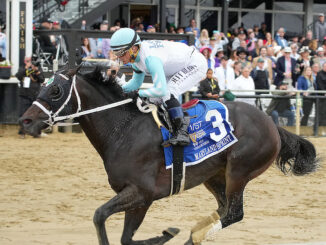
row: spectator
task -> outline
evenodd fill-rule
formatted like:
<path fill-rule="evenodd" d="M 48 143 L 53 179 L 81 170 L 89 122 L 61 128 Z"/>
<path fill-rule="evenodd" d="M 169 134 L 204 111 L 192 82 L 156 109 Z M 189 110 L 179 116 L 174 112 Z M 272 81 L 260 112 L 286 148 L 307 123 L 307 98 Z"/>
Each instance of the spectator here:
<path fill-rule="evenodd" d="M 24 62 L 24 66 L 19 68 L 18 72 L 15 75 L 20 82 L 19 93 L 18 91 L 19 97 L 19 116 L 21 117 L 25 112 L 32 104 L 36 99 L 40 89 L 40 85 L 44 82 L 44 76 L 41 71 L 39 67 L 39 62 L 31 62 L 31 57 L 25 57 Z M 18 134 L 23 138 L 25 137 L 25 134 L 20 127 Z"/>
<path fill-rule="evenodd" d="M 204 99 L 208 99 L 219 100 L 219 96 L 220 90 L 217 80 L 214 78 L 213 77 L 213 70 L 209 68 L 207 71 L 206 75 L 206 79 L 205 79 L 200 82 L 199 91 L 203 98 Z"/>
<path fill-rule="evenodd" d="M 256 46 L 256 45 L 257 37 L 256 39 L 255 34 L 254 32 L 250 32 L 250 34 L 248 31 L 248 39 L 246 41 L 247 50 L 250 52 L 254 50 Z"/>
<path fill-rule="evenodd" d="M 326 56 L 326 37 L 325 37 L 323 42 L 322 45 L 322 46 L 324 50 L 324 56 Z"/>
<path fill-rule="evenodd" d="M 234 63 L 239 60 L 239 57 L 237 55 L 237 50 L 232 50 L 231 52 L 230 59 L 228 61 L 228 65 L 232 67 L 233 67 Z"/>
<path fill-rule="evenodd" d="M 168 33 L 172 33 L 175 34 L 176 32 L 176 28 L 174 24 L 170 24 L 169 28 L 168 29 Z M 198 36 L 198 31 L 197 34 Z"/>
<path fill-rule="evenodd" d="M 216 54 L 214 58 L 215 64 L 214 68 L 215 68 L 219 67 L 221 62 L 221 58 L 224 56 L 224 52 L 222 48 L 216 50 Z"/>
<path fill-rule="evenodd" d="M 315 38 L 318 39 L 319 43 L 321 44 L 323 42 L 324 38 L 326 35 L 326 25 L 325 18 L 323 13 L 320 13 L 318 19 L 318 20 L 315 24 Z"/>
<path fill-rule="evenodd" d="M 284 48 L 288 46 L 288 43 L 286 39 L 285 38 L 285 31 L 283 27 L 279 28 L 279 29 L 275 37 L 275 41 L 277 42 L 277 45 L 282 46 L 280 47 Z"/>
<path fill-rule="evenodd" d="M 255 24 L 253 27 L 253 32 L 255 36 L 255 38 L 257 38 L 258 40 L 259 36 L 259 26 Z"/>
<path fill-rule="evenodd" d="M 259 33 L 257 38 L 262 39 L 267 39 L 267 36 L 266 36 L 268 32 L 267 31 L 267 27 L 266 23 L 262 22 L 261 24 L 261 28 L 259 29 Z"/>
<path fill-rule="evenodd" d="M 253 69 L 251 73 L 251 78 L 252 76 L 255 85 L 255 89 L 269 89 L 269 74 L 268 70 L 264 67 L 265 61 L 262 57 L 259 57 L 257 61 L 257 66 Z M 262 94 L 264 93 L 258 92 L 255 93 L 258 94 Z"/>
<path fill-rule="evenodd" d="M 102 49 L 102 53 L 107 60 L 109 58 L 110 48 L 110 39 L 108 38 L 104 38 L 103 37 L 101 47 Z M 109 24 L 107 20 L 103 20 L 100 26 L 100 31 L 104 31 L 107 32 L 109 28 Z"/>
<path fill-rule="evenodd" d="M 214 68 L 215 64 L 215 60 L 211 57 L 211 53 L 212 51 L 210 47 L 203 47 L 200 49 L 200 53 L 202 53 L 206 59 L 207 60 L 208 68 Z"/>
<path fill-rule="evenodd" d="M 253 61 L 252 65 L 254 69 L 257 66 L 259 58 L 260 59 L 262 59 L 264 61 L 263 68 L 268 71 L 269 76 L 268 78 L 270 82 L 273 80 L 272 60 L 267 57 L 267 48 L 263 46 L 263 47 L 260 48 L 260 56 L 253 59 Z"/>
<path fill-rule="evenodd" d="M 235 77 L 235 79 L 239 77 L 241 74 L 242 69 L 242 65 L 241 62 L 237 61 L 236 61 L 233 66 Z"/>
<path fill-rule="evenodd" d="M 93 58 L 91 51 L 91 48 L 89 43 L 89 39 L 87 38 L 83 38 L 82 41 L 82 46 L 81 44 L 82 52 L 81 57 L 84 58 Z"/>
<path fill-rule="evenodd" d="M 213 58 L 216 53 L 216 39 L 214 36 L 210 38 L 208 47 L 211 48 L 212 51 L 211 55 Z"/>
<path fill-rule="evenodd" d="M 150 25 L 149 25 L 146 30 L 148 33 L 156 33 L 156 30 L 154 26 Z"/>
<path fill-rule="evenodd" d="M 322 70 L 318 72 L 316 79 L 317 90 L 326 90 L 326 63 L 324 63 L 322 67 Z M 320 99 L 319 112 L 319 118 L 320 120 L 319 125 L 322 126 L 326 126 L 326 100 L 322 99 L 321 101 Z M 322 94 L 320 95 L 326 96 L 326 94 Z"/>
<path fill-rule="evenodd" d="M 312 68 L 312 75 L 315 89 L 317 90 L 316 78 L 319 71 L 320 71 L 320 67 L 319 64 L 315 63 L 314 63 L 311 68 Z"/>
<path fill-rule="evenodd" d="M 216 42 L 215 47 L 216 51 L 218 49 L 224 49 L 224 45 L 226 45 L 230 42 L 229 41 L 228 39 L 223 32 L 215 31 L 213 31 L 213 35 L 214 35 Z M 214 50 L 213 51 L 214 53 Z"/>
<path fill-rule="evenodd" d="M 202 32 L 201 30 L 199 39 L 200 45 L 200 47 L 204 47 L 209 45 L 209 41 L 210 41 L 209 35 L 207 29 L 202 29 Z"/>
<path fill-rule="evenodd" d="M 0 54 L 2 58 L 2 59 L 6 59 L 6 37 L 5 33 L 2 32 L 1 25 L 0 28 Z"/>
<path fill-rule="evenodd" d="M 300 56 L 298 53 L 298 47 L 296 43 L 292 43 L 290 47 L 291 47 L 291 53 L 290 57 L 296 60 L 297 60 L 301 57 Z"/>
<path fill-rule="evenodd" d="M 301 125 L 303 126 L 307 126 L 309 116 L 311 112 L 313 104 L 313 100 L 308 98 L 306 98 L 309 94 L 308 90 L 309 91 L 315 90 L 314 89 L 314 84 L 311 67 L 305 67 L 302 76 L 299 77 L 297 83 L 297 89 L 300 90 L 304 90 L 303 95 L 303 116 L 301 120 Z"/>
<path fill-rule="evenodd" d="M 197 24 L 195 19 L 191 19 L 188 27 L 185 28 L 185 32 L 193 32 L 193 30 L 196 30 L 198 35 L 196 36 L 198 37 L 200 36 L 198 36 L 200 32 L 201 31 L 197 28 Z"/>
<path fill-rule="evenodd" d="M 178 27 L 177 30 L 177 34 L 184 34 L 184 28 L 182 27 Z"/>
<path fill-rule="evenodd" d="M 305 67 L 309 67 L 314 63 L 309 55 L 310 51 L 308 47 L 305 46 L 301 48 L 299 52 L 300 56 L 296 62 L 297 69 L 295 70 L 300 74 L 298 75 L 302 75 L 303 71 Z"/>
<path fill-rule="evenodd" d="M 259 57 L 257 61 L 257 64 L 259 64 L 255 67 L 251 73 L 251 77 L 253 78 L 256 90 L 259 89 L 263 89 L 268 90 L 270 86 L 269 73 L 266 67 L 265 66 L 265 60 L 261 57 Z M 256 106 L 262 110 L 263 110 L 263 105 L 266 100 L 259 98 L 257 98 L 256 101 Z M 257 95 L 264 94 L 266 94 L 266 92 L 256 92 Z"/>
<path fill-rule="evenodd" d="M 326 58 L 324 54 L 324 49 L 321 47 L 320 46 L 317 50 L 317 57 L 313 58 L 313 63 L 315 64 L 316 62 L 319 66 L 321 68 L 326 61 Z"/>
<path fill-rule="evenodd" d="M 295 115 L 291 109 L 291 105 L 290 100 L 289 98 L 273 98 L 271 102 L 266 111 L 267 114 L 271 116 L 274 122 L 278 127 L 279 123 L 279 117 L 282 117 L 287 118 L 287 126 L 293 126 L 294 124 Z M 288 90 L 288 86 L 287 84 L 282 82 L 278 85 L 278 89 L 281 90 Z M 272 93 L 279 96 L 287 96 L 291 94 L 289 93 L 281 93 L 276 91 Z"/>
<path fill-rule="evenodd" d="M 240 31 L 237 37 L 234 38 L 232 45 L 232 50 L 236 50 L 240 45 L 240 42 L 246 39 L 246 35 L 244 31 Z"/>
<path fill-rule="evenodd" d="M 52 60 L 56 55 L 56 48 L 52 42 L 50 36 L 50 35 L 45 34 L 41 34 L 39 37 L 39 39 L 40 45 L 43 51 L 43 52 L 47 52 L 52 54 Z M 41 23 L 40 30 L 52 30 L 53 26 L 53 21 L 47 18 L 43 18 Z"/>
<path fill-rule="evenodd" d="M 241 47 L 240 46 L 237 50 L 237 56 L 239 57 L 238 61 L 242 64 L 242 68 L 246 67 L 246 66 L 250 65 L 250 62 L 247 60 L 248 52 L 247 50 Z"/>
<path fill-rule="evenodd" d="M 81 30 L 86 30 L 87 29 L 86 24 L 86 20 L 82 20 L 81 26 Z"/>
<path fill-rule="evenodd" d="M 214 70 L 214 74 L 218 81 L 219 86 L 221 90 L 223 90 L 230 89 L 231 85 L 234 81 L 234 71 L 232 67 L 228 65 L 228 60 L 227 56 L 223 56 L 221 59 L 221 65 L 217 68 Z"/>
<path fill-rule="evenodd" d="M 270 32 L 267 32 L 265 36 L 265 39 L 263 41 L 263 45 L 267 47 L 272 47 L 277 45 L 277 44 L 272 38 L 272 36 Z"/>
<path fill-rule="evenodd" d="M 231 89 L 232 90 L 253 90 L 255 89 L 255 85 L 253 80 L 251 76 L 250 78 L 250 67 L 247 66 L 242 69 L 242 75 L 240 75 L 237 79 L 236 78 L 232 84 Z M 239 101 L 247 103 L 252 105 L 255 106 L 255 99 L 251 98 L 236 98 L 236 101 Z M 235 95 L 255 95 L 255 92 L 251 91 L 253 92 L 234 92 Z"/>
<path fill-rule="evenodd" d="M 290 56 L 291 52 L 291 48 L 287 46 L 284 50 L 284 56 L 282 56 L 277 60 L 276 65 L 276 76 L 274 82 L 275 85 L 278 86 L 282 83 L 284 83 L 288 85 L 292 88 L 294 87 L 295 77 L 295 73 L 296 61 L 292 58 Z"/>
<path fill-rule="evenodd" d="M 144 24 L 142 23 L 138 23 L 135 29 L 135 31 L 139 33 L 140 32 L 144 32 Z M 153 27 L 155 29 L 152 25 L 151 27 Z M 115 29 L 114 32 L 116 29 L 115 27 Z"/>
<path fill-rule="evenodd" d="M 89 38 L 89 40 L 91 52 L 92 57 L 95 58 L 99 59 L 106 58 L 108 59 L 110 55 L 110 39 L 106 38 Z M 108 21 L 104 19 L 100 25 L 100 30 L 103 31 L 108 31 Z"/>
<path fill-rule="evenodd" d="M 263 41 L 262 39 L 258 39 L 255 43 L 255 49 L 250 52 L 250 56 L 251 58 L 247 60 L 251 60 L 256 57 L 260 55 L 260 50 L 263 46 L 264 47 Z"/>
<path fill-rule="evenodd" d="M 313 34 L 311 30 L 307 31 L 305 39 L 302 43 L 302 46 L 310 46 L 312 41 L 313 41 Z"/>

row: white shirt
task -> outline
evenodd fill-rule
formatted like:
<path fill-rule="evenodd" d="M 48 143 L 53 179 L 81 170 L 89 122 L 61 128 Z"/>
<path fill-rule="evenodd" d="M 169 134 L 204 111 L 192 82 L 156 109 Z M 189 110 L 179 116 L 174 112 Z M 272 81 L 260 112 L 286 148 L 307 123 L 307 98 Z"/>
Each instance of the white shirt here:
<path fill-rule="evenodd" d="M 235 79 L 235 80 L 232 84 L 231 90 L 254 90 L 255 88 L 254 82 L 251 76 L 250 76 L 247 78 L 246 78 L 242 75 Z M 236 98 L 236 101 L 239 101 L 247 103 L 255 106 L 255 99 L 253 98 Z M 255 95 L 255 92 L 232 92 L 236 95 Z"/>
<path fill-rule="evenodd" d="M 235 78 L 234 69 L 231 67 L 227 65 L 226 70 L 225 70 L 223 66 L 222 66 L 215 68 L 214 72 L 214 76 L 217 78 L 219 86 L 221 90 L 230 89 Z"/>

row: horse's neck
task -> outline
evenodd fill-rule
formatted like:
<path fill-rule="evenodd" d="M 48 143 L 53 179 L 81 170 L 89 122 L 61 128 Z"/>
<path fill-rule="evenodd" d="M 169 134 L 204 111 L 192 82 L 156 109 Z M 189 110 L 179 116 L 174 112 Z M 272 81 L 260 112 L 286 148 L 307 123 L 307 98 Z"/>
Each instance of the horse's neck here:
<path fill-rule="evenodd" d="M 103 112 L 96 112 L 79 118 L 79 122 L 83 130 L 90 141 L 105 162 L 107 156 L 107 152 L 114 152 L 120 147 L 119 142 L 121 142 L 121 137 L 126 137 L 126 135 L 122 132 L 126 130 L 132 125 L 132 122 L 139 113 L 132 111 L 125 105 L 117 107 L 102 111 Z M 117 100 L 113 100 L 109 102 L 103 99 L 99 100 L 99 98 L 95 94 L 89 93 L 93 96 L 87 96 L 87 99 L 82 100 L 82 106 L 83 110 L 92 109 L 101 106 L 117 102 Z"/>

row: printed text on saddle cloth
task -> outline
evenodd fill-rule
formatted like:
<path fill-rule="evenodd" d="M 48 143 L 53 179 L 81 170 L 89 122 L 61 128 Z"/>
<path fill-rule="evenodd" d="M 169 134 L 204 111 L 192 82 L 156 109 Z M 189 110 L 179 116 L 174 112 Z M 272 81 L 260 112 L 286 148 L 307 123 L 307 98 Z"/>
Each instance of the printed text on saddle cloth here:
<path fill-rule="evenodd" d="M 217 154 L 237 142 L 237 138 L 232 133 L 234 130 L 231 124 L 228 120 L 228 111 L 224 104 L 215 101 L 200 101 L 196 106 L 188 110 L 187 111 L 191 118 L 191 120 L 188 129 L 189 135 L 191 139 L 191 144 L 184 147 L 184 161 L 187 166 L 198 164 L 208 158 Z M 173 152 L 172 146 L 164 148 L 166 167 L 171 168 Z M 163 136 L 163 140 L 167 140 L 169 138 L 169 134 L 168 130 L 162 127 L 161 130 Z"/>

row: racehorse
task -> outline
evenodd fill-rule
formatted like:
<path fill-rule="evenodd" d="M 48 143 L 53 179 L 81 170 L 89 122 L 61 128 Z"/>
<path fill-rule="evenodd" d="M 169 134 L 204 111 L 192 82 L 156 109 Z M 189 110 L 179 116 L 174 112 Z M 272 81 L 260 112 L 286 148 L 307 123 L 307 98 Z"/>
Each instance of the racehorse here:
<path fill-rule="evenodd" d="M 93 219 L 100 245 L 109 245 L 104 221 L 111 215 L 118 212 L 125 212 L 125 220 L 121 241 L 122 245 L 139 244 L 163 244 L 179 231 L 171 229 L 162 236 L 140 241 L 132 241 L 134 234 L 141 224 L 147 212 L 153 201 L 169 196 L 171 184 L 171 170 L 165 168 L 161 133 L 151 115 L 140 112 L 134 103 L 128 103 L 114 108 L 79 116 L 77 120 L 88 138 L 103 160 L 109 183 L 117 195 L 96 210 Z M 274 161 L 283 173 L 291 172 L 295 175 L 304 175 L 315 171 L 318 165 L 315 148 L 312 143 L 305 139 L 276 126 L 266 114 L 252 106 L 241 102 L 225 102 L 229 115 L 229 119 L 234 128 L 234 134 L 239 141 L 224 151 L 194 166 L 186 167 L 185 190 L 195 187 L 203 183 L 208 190 L 214 195 L 218 203 L 218 207 L 212 215 L 200 222 L 192 229 L 189 240 L 185 244 L 200 244 L 202 240 L 207 239 L 212 235 L 216 236 L 217 231 L 243 219 L 243 192 L 248 182 L 263 173 Z M 105 82 L 98 67 L 93 71 L 83 75 L 76 69 L 62 71 L 54 76 L 48 84 L 43 87 L 37 99 L 37 103 L 32 105 L 20 119 L 19 122 L 27 133 L 37 136 L 44 129 L 54 116 L 50 111 L 57 112 L 61 115 L 72 114 L 76 111 L 87 110 L 118 102 L 127 99 L 119 85 L 114 82 Z"/>

